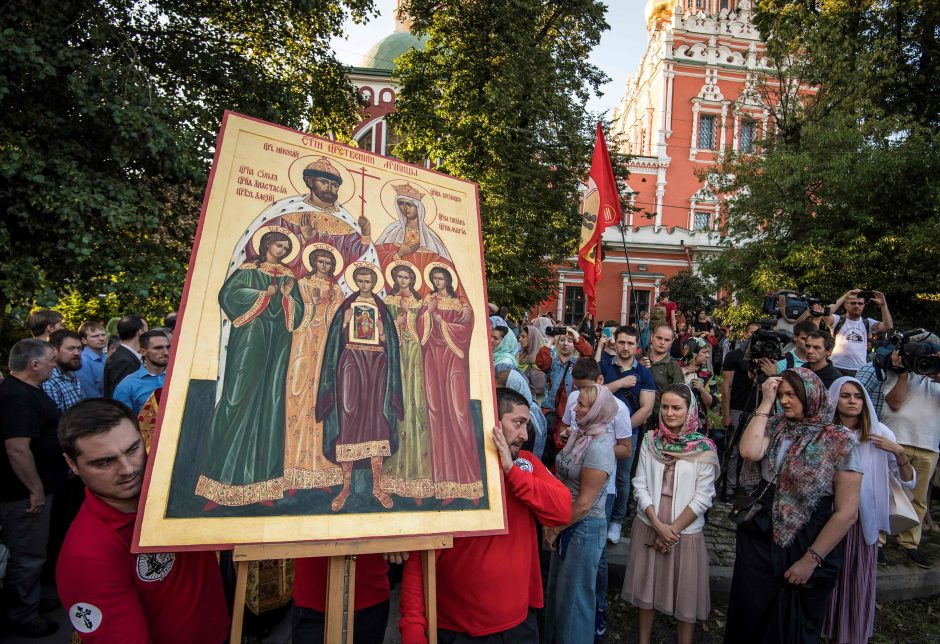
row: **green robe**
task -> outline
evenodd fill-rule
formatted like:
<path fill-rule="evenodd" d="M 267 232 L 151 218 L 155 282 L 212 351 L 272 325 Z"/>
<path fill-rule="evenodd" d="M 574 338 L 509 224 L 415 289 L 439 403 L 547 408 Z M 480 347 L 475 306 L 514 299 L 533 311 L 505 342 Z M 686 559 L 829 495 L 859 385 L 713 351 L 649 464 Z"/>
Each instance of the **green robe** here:
<path fill-rule="evenodd" d="M 204 456 L 203 474 L 197 483 L 196 493 L 220 505 L 239 506 L 283 497 L 285 426 L 284 389 L 293 332 L 303 318 L 303 305 L 296 282 L 289 297 L 284 297 L 279 290 L 264 303 L 259 298 L 272 283 L 281 284 L 292 275 L 286 267 L 264 263 L 259 267 L 247 261 L 227 279 L 219 294 L 220 306 L 231 323 L 222 393 L 209 429 Z"/>
<path fill-rule="evenodd" d="M 408 297 L 410 305 L 404 327 L 398 322 L 401 309 L 401 296 L 391 295 L 385 300 L 392 318 L 396 320 L 400 345 L 401 371 L 404 416 L 399 426 L 399 450 L 383 464 L 382 490 L 402 497 L 425 498 L 434 497 L 430 450 L 429 421 L 425 385 L 423 355 L 416 329 L 417 315 L 420 302 Z"/>

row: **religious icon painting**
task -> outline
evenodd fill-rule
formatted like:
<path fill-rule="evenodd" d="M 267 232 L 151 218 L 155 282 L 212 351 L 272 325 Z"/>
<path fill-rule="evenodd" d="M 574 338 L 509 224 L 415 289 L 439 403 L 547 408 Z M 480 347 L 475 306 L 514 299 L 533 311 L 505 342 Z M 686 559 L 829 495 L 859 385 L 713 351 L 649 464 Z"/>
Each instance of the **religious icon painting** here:
<path fill-rule="evenodd" d="M 193 251 L 165 387 L 146 424 L 153 427 L 153 441 L 135 533 L 135 552 L 221 548 L 244 544 L 320 541 L 435 534 L 491 534 L 505 532 L 502 480 L 491 434 L 496 418 L 477 189 L 475 184 L 227 111 L 223 121 Z"/>

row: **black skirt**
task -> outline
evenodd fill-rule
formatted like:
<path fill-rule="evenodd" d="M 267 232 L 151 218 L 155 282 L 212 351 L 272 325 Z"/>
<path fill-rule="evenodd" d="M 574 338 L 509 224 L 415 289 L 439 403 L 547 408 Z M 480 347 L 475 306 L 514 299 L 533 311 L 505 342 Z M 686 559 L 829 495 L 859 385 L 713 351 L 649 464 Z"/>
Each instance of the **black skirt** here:
<path fill-rule="evenodd" d="M 819 640 L 830 597 L 843 564 L 843 546 L 842 541 L 830 552 L 805 585 L 791 585 L 783 575 L 811 546 L 834 512 L 834 497 L 829 496 L 822 499 L 810 518 L 787 548 L 782 548 L 772 541 L 770 509 L 774 490 L 769 490 L 763 500 L 768 509 L 757 521 L 759 529 L 753 530 L 738 528 L 736 538 L 736 555 L 729 601 L 725 643 L 732 644 L 743 642 L 816 644 Z"/>

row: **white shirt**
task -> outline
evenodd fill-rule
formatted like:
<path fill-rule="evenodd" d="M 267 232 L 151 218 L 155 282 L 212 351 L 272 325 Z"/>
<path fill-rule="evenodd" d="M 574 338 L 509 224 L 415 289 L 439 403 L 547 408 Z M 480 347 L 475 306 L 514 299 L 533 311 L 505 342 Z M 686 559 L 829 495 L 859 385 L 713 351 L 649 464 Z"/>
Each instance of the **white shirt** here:
<path fill-rule="evenodd" d="M 614 444 L 618 440 L 632 437 L 631 413 L 627 405 L 617 398 L 618 412 L 616 417 L 608 424 L 607 431 Z M 568 398 L 562 420 L 562 424 L 570 426 L 572 432 L 577 431 L 578 427 L 574 411 L 580 392 L 574 389 Z M 616 494 L 616 477 L 612 476 L 608 479 L 607 494 Z"/>
<path fill-rule="evenodd" d="M 899 411 L 892 410 L 887 402 L 883 407 L 880 420 L 896 434 L 898 443 L 931 451 L 937 453 L 940 442 L 940 384 L 925 375 L 908 374 L 907 395 Z M 883 386 L 883 391 L 886 397 L 898 382 L 898 375 L 889 371 Z"/>
<path fill-rule="evenodd" d="M 703 461 L 694 461 L 676 458 L 676 466 L 673 483 L 672 514 L 673 520 L 677 519 L 686 507 L 691 507 L 697 518 L 680 533 L 684 534 L 693 534 L 703 530 L 705 522 L 704 514 L 712 505 L 715 494 L 715 480 L 718 468 Z M 633 492 L 637 505 L 637 517 L 646 524 L 651 525 L 644 509 L 652 506 L 658 511 L 662 493 L 662 487 L 665 465 L 654 457 L 645 437 L 640 447 L 639 460 L 636 475 L 632 480 Z"/>
<path fill-rule="evenodd" d="M 864 319 L 853 320 L 846 318 L 844 323 L 835 336 L 835 346 L 831 355 L 831 361 L 837 368 L 856 371 L 867 363 L 867 346 L 868 338 Z M 841 316 L 833 314 L 833 329 L 839 324 Z M 868 317 L 868 324 L 869 330 L 880 322 Z"/>

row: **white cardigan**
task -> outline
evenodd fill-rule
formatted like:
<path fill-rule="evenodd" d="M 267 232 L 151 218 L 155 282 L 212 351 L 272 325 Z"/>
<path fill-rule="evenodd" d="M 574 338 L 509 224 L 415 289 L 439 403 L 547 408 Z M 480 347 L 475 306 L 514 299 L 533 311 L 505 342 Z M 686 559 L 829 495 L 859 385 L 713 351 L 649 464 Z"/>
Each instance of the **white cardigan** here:
<path fill-rule="evenodd" d="M 697 518 L 680 533 L 685 534 L 693 534 L 703 530 L 705 522 L 704 513 L 711 507 L 715 493 L 715 479 L 718 471 L 714 465 L 703 462 L 693 462 L 686 459 L 677 459 L 674 477 L 674 485 L 672 507 L 673 520 L 677 519 L 686 507 L 691 507 Z M 660 500 L 665 465 L 654 457 L 644 437 L 640 451 L 636 476 L 632 479 L 633 492 L 637 505 L 637 516 L 646 524 L 651 525 L 644 509 L 652 505 L 658 511 Z"/>

